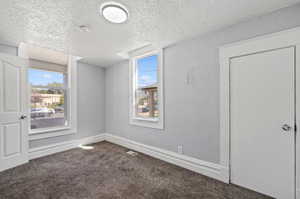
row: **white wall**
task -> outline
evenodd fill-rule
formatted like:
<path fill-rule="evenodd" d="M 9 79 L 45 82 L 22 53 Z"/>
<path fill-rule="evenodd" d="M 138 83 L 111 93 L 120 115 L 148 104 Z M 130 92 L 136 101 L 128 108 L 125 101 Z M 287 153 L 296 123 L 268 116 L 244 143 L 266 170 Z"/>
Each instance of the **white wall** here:
<path fill-rule="evenodd" d="M 1 44 L 0 45 L 0 53 L 4 53 L 13 55 L 17 55 L 17 47 L 7 45 Z"/>
<path fill-rule="evenodd" d="M 104 70 L 103 68 L 82 63 L 78 62 L 78 130 L 76 134 L 72 135 L 62 136 L 32 141 L 30 141 L 30 148 L 38 147 L 70 140 L 82 138 L 99 134 L 105 132 L 105 107 L 104 109 L 105 101 L 104 95 L 105 93 L 105 85 Z M 8 46 L 0 44 L 0 52 L 9 54 L 13 55 L 17 55 L 17 47 Z"/>
<path fill-rule="evenodd" d="M 106 69 L 106 131 L 135 141 L 173 151 L 177 152 L 177 146 L 182 145 L 185 154 L 203 160 L 218 163 L 220 158 L 219 149 L 219 76 L 218 47 L 228 43 L 241 40 L 298 26 L 300 25 L 300 3 L 296 6 L 283 9 L 273 13 L 244 22 L 210 34 L 179 43 L 164 49 L 165 110 L 165 130 L 157 130 L 129 125 L 128 76 L 128 62 L 126 61 Z M 192 82 L 189 86 L 184 82 L 188 72 L 192 74 Z"/>

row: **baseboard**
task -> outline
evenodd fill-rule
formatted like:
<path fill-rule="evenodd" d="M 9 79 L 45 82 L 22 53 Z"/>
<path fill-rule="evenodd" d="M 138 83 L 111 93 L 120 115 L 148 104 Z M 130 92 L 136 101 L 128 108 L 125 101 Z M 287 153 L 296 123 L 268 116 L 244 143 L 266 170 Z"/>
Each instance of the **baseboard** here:
<path fill-rule="evenodd" d="M 117 136 L 110 134 L 106 133 L 77 140 L 68 141 L 46 146 L 35 148 L 29 150 L 29 158 L 30 160 L 50 155 L 56 153 L 76 148 L 81 144 L 89 144 L 103 141 L 107 141 L 139 152 L 170 163 L 190 170 L 203 175 L 228 183 L 228 169 L 221 166 L 221 165 L 201 160 L 177 153 L 159 148 L 132 141 L 128 139 Z"/>
<path fill-rule="evenodd" d="M 105 133 L 105 140 L 112 143 L 123 146 L 141 153 L 143 153 L 153 157 L 167 162 L 176 165 L 193 171 L 200 174 L 228 183 L 227 171 L 228 169 L 222 167 L 221 165 L 201 160 L 166 150 L 132 141 L 128 139 Z"/>
<path fill-rule="evenodd" d="M 61 152 L 75 148 L 76 148 L 81 144 L 89 144 L 104 141 L 105 137 L 105 134 L 99 134 L 99 135 L 88 137 L 81 139 L 73 140 L 45 146 L 31 149 L 29 151 L 29 158 L 30 160 L 50 155 L 56 153 Z"/>

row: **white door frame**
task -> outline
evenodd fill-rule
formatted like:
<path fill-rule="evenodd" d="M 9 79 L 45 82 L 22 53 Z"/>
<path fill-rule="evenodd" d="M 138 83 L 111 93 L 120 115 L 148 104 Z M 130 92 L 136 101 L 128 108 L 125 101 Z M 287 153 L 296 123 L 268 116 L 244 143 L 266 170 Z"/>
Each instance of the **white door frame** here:
<path fill-rule="evenodd" d="M 220 163 L 223 169 L 222 172 L 223 178 L 228 184 L 230 181 L 230 92 L 229 88 L 230 78 L 230 59 L 235 57 L 247 55 L 255 53 L 288 47 L 292 46 L 296 47 L 296 95 L 296 124 L 300 129 L 300 115 L 298 118 L 298 113 L 300 113 L 300 103 L 298 102 L 300 98 L 300 27 L 295 28 L 275 33 L 266 35 L 243 41 L 223 46 L 219 48 L 220 68 Z M 297 199 L 300 199 L 300 168 L 299 166 L 300 160 L 299 154 L 296 159 L 296 187 Z M 300 153 L 300 148 L 299 144 L 296 144 L 296 155 Z M 295 143 L 300 143 L 300 138 L 296 135 Z"/>

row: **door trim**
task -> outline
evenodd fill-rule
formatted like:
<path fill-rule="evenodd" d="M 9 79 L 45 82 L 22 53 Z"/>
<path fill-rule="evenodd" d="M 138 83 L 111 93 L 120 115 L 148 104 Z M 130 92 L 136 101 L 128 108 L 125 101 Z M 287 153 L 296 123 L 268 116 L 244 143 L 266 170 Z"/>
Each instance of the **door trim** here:
<path fill-rule="evenodd" d="M 266 51 L 290 47 L 295 47 L 295 60 L 296 80 L 300 80 L 300 27 L 295 28 L 275 33 L 261 36 L 243 41 L 225 45 L 219 48 L 220 76 L 220 164 L 224 169 L 223 174 L 228 184 L 230 181 L 230 83 L 230 60 L 235 57 L 243 56 Z M 300 157 L 296 158 L 296 166 L 296 175 L 295 190 L 300 190 L 300 176 L 298 175 L 300 172 Z M 296 149 L 295 154 L 300 153 L 300 147 L 296 143 L 300 143 L 300 138 L 296 134 L 295 138 L 295 145 Z M 300 81 L 296 81 L 296 99 L 300 99 Z M 298 105 L 296 100 L 296 114 L 300 112 L 300 105 Z M 299 117 L 296 120 L 296 124 L 300 129 L 300 122 Z M 300 195 L 296 195 L 298 199 L 300 198 Z"/>

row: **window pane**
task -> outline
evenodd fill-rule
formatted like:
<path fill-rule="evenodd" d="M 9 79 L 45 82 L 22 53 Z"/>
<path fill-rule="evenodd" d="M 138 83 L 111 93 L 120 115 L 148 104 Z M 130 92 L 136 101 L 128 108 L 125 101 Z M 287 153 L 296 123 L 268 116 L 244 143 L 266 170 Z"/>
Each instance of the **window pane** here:
<path fill-rule="evenodd" d="M 48 71 L 44 70 L 34 69 L 30 68 L 32 69 L 29 69 L 29 82 L 31 85 L 32 86 L 37 86 L 44 87 L 42 86 L 55 87 L 63 87 L 64 85 L 64 75 L 63 73 Z"/>
<path fill-rule="evenodd" d="M 158 55 L 154 55 L 143 58 L 137 60 L 137 69 L 136 67 L 137 76 L 135 96 L 136 106 L 136 116 L 146 118 L 156 118 L 159 116 L 158 103 Z"/>
<path fill-rule="evenodd" d="M 47 128 L 56 127 L 61 127 L 67 125 L 66 114 L 66 91 L 64 88 L 64 83 L 65 75 L 62 73 L 52 72 L 33 69 L 29 69 L 29 81 L 31 84 L 31 129 Z"/>

